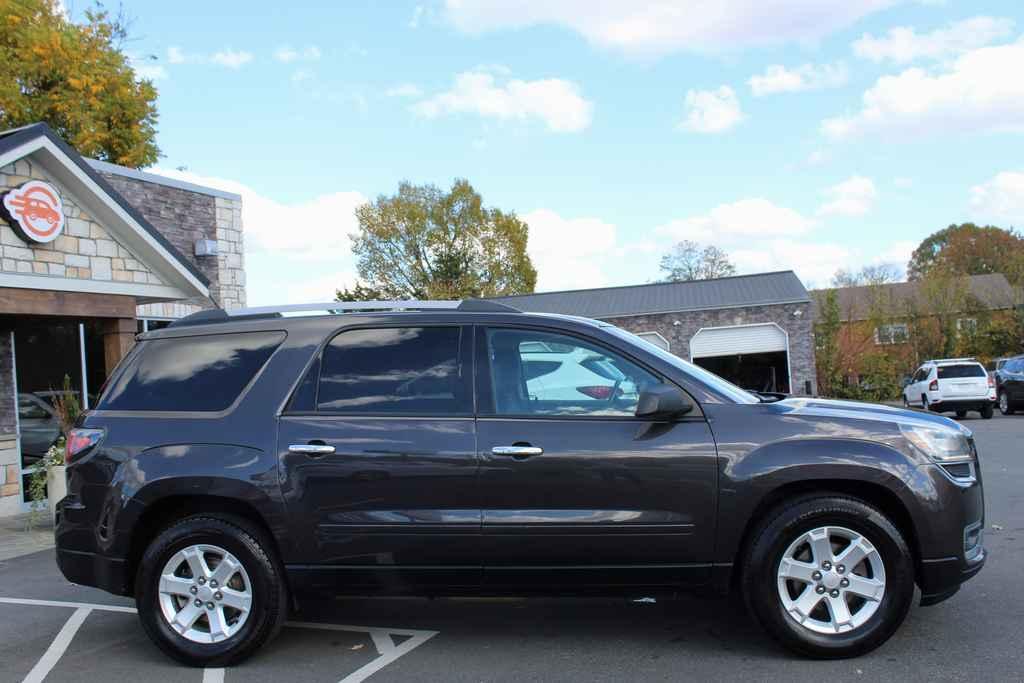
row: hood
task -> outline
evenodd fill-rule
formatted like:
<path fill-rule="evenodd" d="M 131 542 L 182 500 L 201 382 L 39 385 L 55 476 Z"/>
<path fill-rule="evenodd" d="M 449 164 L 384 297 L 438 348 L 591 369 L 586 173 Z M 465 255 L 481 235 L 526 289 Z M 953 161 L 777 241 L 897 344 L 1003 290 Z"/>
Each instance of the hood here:
<path fill-rule="evenodd" d="M 775 403 L 781 410 L 805 416 L 818 416 L 826 418 L 839 418 L 871 420 L 893 424 L 914 424 L 935 427 L 944 427 L 970 434 L 970 430 L 953 420 L 937 414 L 879 404 L 842 400 L 793 397 Z"/>

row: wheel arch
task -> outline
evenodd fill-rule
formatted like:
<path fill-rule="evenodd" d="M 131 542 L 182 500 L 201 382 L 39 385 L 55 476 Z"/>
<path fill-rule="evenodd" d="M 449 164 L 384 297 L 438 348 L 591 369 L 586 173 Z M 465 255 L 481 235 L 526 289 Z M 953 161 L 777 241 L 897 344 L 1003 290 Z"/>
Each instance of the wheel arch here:
<path fill-rule="evenodd" d="M 125 574 L 127 594 L 133 595 L 135 578 L 141 558 L 147 547 L 157 535 L 175 521 L 198 514 L 207 514 L 231 517 L 242 520 L 262 531 L 271 547 L 267 549 L 281 561 L 281 552 L 270 526 L 254 505 L 238 498 L 209 495 L 176 494 L 165 496 L 148 504 L 134 524 L 136 532 L 132 534 L 128 549 Z"/>
<path fill-rule="evenodd" d="M 904 537 L 911 551 L 916 574 L 920 575 L 921 550 L 917 529 L 910 511 L 897 493 L 878 482 L 849 479 L 814 478 L 787 482 L 767 491 L 758 503 L 748 520 L 732 560 L 731 587 L 735 588 L 741 577 L 738 568 L 742 566 L 742 561 L 754 540 L 754 534 L 771 511 L 789 501 L 801 497 L 834 495 L 856 499 L 873 506 L 889 518 Z"/>

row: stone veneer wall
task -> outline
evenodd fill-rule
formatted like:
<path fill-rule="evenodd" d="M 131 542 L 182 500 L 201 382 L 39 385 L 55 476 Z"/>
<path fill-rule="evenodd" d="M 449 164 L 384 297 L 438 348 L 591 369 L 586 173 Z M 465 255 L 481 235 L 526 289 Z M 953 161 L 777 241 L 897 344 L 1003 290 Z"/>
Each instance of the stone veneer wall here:
<path fill-rule="evenodd" d="M 0 248 L 2 252 L 0 271 L 23 274 L 45 275 L 70 278 L 154 284 L 165 284 L 159 277 L 140 262 L 82 208 L 68 190 L 25 158 L 0 169 L 0 188 L 16 187 L 32 179 L 42 180 L 52 183 L 60 192 L 66 219 L 64 232 L 52 242 L 44 244 L 27 244 L 4 222 L 0 220 Z"/>
<path fill-rule="evenodd" d="M 608 322 L 634 333 L 657 332 L 669 341 L 671 352 L 685 359 L 690 359 L 690 340 L 702 328 L 774 322 L 789 334 L 790 373 L 792 381 L 791 392 L 796 395 L 805 393 L 805 382 L 810 381 L 812 395 L 817 394 L 814 351 L 812 311 L 809 303 L 777 305 L 706 310 L 612 318 L 606 318 Z"/>
<path fill-rule="evenodd" d="M 194 264 L 209 279 L 211 296 L 223 309 L 245 306 L 245 284 L 241 205 L 242 200 L 210 195 L 110 172 L 100 171 L 104 178 L 171 242 L 176 249 Z M 219 252 L 217 256 L 196 256 L 194 246 L 198 239 L 217 240 Z M 140 307 L 139 316 L 175 317 L 167 313 L 162 304 Z M 211 306 L 206 300 L 189 301 L 189 312 Z"/>

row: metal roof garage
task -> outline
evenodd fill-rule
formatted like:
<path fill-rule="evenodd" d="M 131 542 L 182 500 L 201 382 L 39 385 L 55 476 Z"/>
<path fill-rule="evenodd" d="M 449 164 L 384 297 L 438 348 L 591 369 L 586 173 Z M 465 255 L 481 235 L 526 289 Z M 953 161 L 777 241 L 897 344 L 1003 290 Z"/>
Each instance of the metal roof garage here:
<path fill-rule="evenodd" d="M 495 299 L 525 311 L 569 314 L 605 320 L 630 331 L 685 359 L 702 366 L 748 389 L 810 395 L 815 392 L 815 379 L 810 295 L 792 270 L 698 281 L 675 282 L 533 294 Z"/>

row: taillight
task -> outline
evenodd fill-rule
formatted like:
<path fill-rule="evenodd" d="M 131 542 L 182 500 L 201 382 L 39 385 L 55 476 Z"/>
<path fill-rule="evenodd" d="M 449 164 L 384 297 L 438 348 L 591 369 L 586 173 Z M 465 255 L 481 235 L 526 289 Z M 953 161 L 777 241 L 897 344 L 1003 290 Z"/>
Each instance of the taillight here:
<path fill-rule="evenodd" d="M 929 392 L 930 391 L 938 391 L 939 389 L 939 385 L 937 379 L 931 381 L 928 387 Z"/>
<path fill-rule="evenodd" d="M 993 376 L 989 375 L 987 379 L 988 381 L 988 385 L 991 389 L 995 387 L 995 381 Z"/>
<path fill-rule="evenodd" d="M 575 388 L 577 391 L 591 398 L 599 400 L 607 400 L 612 397 L 613 387 L 605 385 L 595 385 L 591 386 L 584 386 Z"/>
<path fill-rule="evenodd" d="M 70 464 L 75 457 L 97 444 L 105 432 L 100 429 L 94 429 L 74 428 L 69 432 L 66 440 L 65 459 L 65 465 Z"/>

